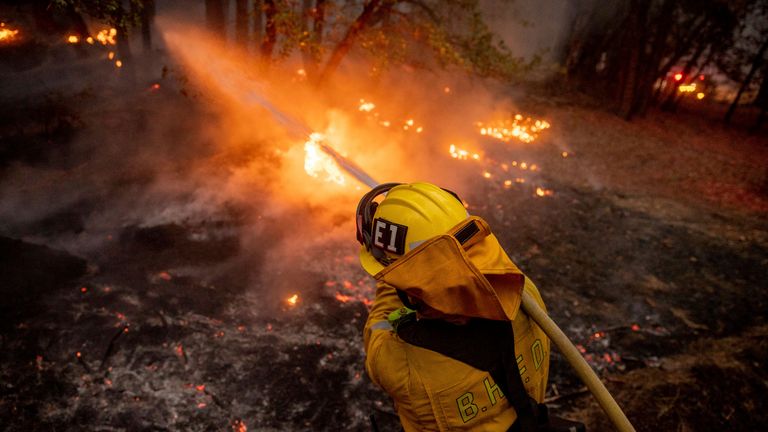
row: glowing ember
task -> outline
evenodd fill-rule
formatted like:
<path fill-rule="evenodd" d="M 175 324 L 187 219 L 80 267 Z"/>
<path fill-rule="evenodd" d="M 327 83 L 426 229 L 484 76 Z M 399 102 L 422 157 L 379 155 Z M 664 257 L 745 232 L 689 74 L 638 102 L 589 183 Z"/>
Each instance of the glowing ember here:
<path fill-rule="evenodd" d="M 696 96 L 698 100 L 700 100 L 704 99 L 705 95 L 706 94 L 702 92 L 698 92 Z"/>
<path fill-rule="evenodd" d="M 692 84 L 678 86 L 678 91 L 682 93 L 691 93 L 695 91 L 697 87 L 696 83 L 690 83 Z"/>
<path fill-rule="evenodd" d="M 7 28 L 6 27 L 4 22 L 0 24 L 0 42 L 9 42 L 15 39 L 16 36 L 19 32 L 19 30 L 15 30 Z"/>
<path fill-rule="evenodd" d="M 305 153 L 304 168 L 306 173 L 312 177 L 320 178 L 322 174 L 324 181 L 336 183 L 340 185 L 345 185 L 345 178 L 341 170 L 332 157 L 322 151 L 320 144 L 325 137 L 319 133 L 312 133 L 309 140 L 304 143 Z"/>
<path fill-rule="evenodd" d="M 90 36 L 86 38 L 86 41 L 87 43 L 92 45 L 94 42 L 94 41 L 93 37 L 90 37 Z"/>
<path fill-rule="evenodd" d="M 343 303 L 347 303 L 352 300 L 354 300 L 354 297 L 347 295 L 345 295 L 339 292 L 336 292 L 335 297 L 339 302 Z"/>
<path fill-rule="evenodd" d="M 97 40 L 104 45 L 116 45 L 116 39 L 117 31 L 114 27 L 110 29 L 105 29 L 100 31 L 96 36 Z"/>
<path fill-rule="evenodd" d="M 121 60 L 117 60 L 115 63 L 115 65 L 117 68 L 121 68 L 123 64 Z"/>
<path fill-rule="evenodd" d="M 536 190 L 536 195 L 540 197 L 548 196 L 552 196 L 554 192 L 552 190 L 544 189 L 546 188 L 537 187 Z"/>
<path fill-rule="evenodd" d="M 542 120 L 537 120 L 517 114 L 511 120 L 507 120 L 485 124 L 477 121 L 476 125 L 479 129 L 480 134 L 484 136 L 488 136 L 504 142 L 509 142 L 513 139 L 526 143 L 530 143 L 536 140 L 540 132 L 546 129 L 550 128 L 550 124 Z"/>
<path fill-rule="evenodd" d="M 682 80 L 683 76 L 683 74 L 681 73 L 677 73 L 674 75 L 674 79 L 677 81 L 678 81 Z"/>
<path fill-rule="evenodd" d="M 567 158 L 569 155 L 569 153 L 565 151 L 564 150 L 561 154 L 563 158 Z"/>
<path fill-rule="evenodd" d="M 492 176 L 490 172 L 486 171 L 484 172 L 482 173 L 484 174 L 482 174 L 484 178 L 488 179 L 492 178 L 490 177 Z"/>
<path fill-rule="evenodd" d="M 294 305 L 295 307 L 298 302 L 299 298 L 298 294 L 295 294 L 287 299 L 286 298 L 286 302 L 289 306 L 293 307 Z"/>
<path fill-rule="evenodd" d="M 71 44 L 77 44 L 79 41 L 80 40 L 78 36 L 76 35 L 69 35 L 67 39 L 67 42 Z"/>
<path fill-rule="evenodd" d="M 363 112 L 370 112 L 374 110 L 375 108 L 375 104 L 371 102 L 367 102 L 363 99 L 360 99 L 360 103 L 359 110 Z"/>
<path fill-rule="evenodd" d="M 108 54 L 108 58 L 109 60 L 113 60 L 115 57 L 115 53 L 110 51 Z"/>
<path fill-rule="evenodd" d="M 443 93 L 450 94 L 451 92 L 451 88 L 449 87 L 444 87 L 443 91 L 445 92 Z"/>
<path fill-rule="evenodd" d="M 247 432 L 247 427 L 245 423 L 241 420 L 236 420 L 232 422 L 232 428 L 233 432 Z"/>
<path fill-rule="evenodd" d="M 452 144 L 451 144 L 449 148 L 449 152 L 453 158 L 461 160 L 466 160 L 470 159 L 479 160 L 481 156 L 477 153 L 470 153 L 469 151 L 461 149 Z"/>

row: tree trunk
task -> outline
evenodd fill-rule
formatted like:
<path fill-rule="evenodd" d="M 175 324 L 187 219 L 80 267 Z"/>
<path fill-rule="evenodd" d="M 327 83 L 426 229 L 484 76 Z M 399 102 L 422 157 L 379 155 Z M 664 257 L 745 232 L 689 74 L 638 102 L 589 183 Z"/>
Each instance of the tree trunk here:
<path fill-rule="evenodd" d="M 641 69 L 641 73 L 636 104 L 634 108 L 635 113 L 641 116 L 645 114 L 650 103 L 655 96 L 654 86 L 660 75 L 660 67 L 662 59 L 667 53 L 669 47 L 667 42 L 673 25 L 673 13 L 677 0 L 666 0 L 659 9 L 655 17 L 651 18 L 652 22 L 657 23 L 645 64 Z"/>
<path fill-rule="evenodd" d="M 375 23 L 376 19 L 376 15 L 380 10 L 382 6 L 383 0 L 371 0 L 365 4 L 362 12 L 351 25 L 342 39 L 336 46 L 331 54 L 329 59 L 322 71 L 317 82 L 318 85 L 323 84 L 330 76 L 334 74 L 343 59 L 351 49 L 360 33 L 365 29 Z M 382 7 L 388 7 L 392 5 L 388 2 Z"/>
<path fill-rule="evenodd" d="M 248 13 L 248 0 L 236 0 L 235 5 L 235 40 L 237 45 L 243 49 L 247 49 L 248 45 L 249 16 Z"/>
<path fill-rule="evenodd" d="M 156 14 L 155 1 L 153 0 L 145 0 L 143 3 L 140 17 L 140 21 L 143 49 L 144 53 L 149 53 L 152 49 L 152 27 L 154 22 L 154 18 Z"/>
<path fill-rule="evenodd" d="M 263 20 L 264 6 L 262 0 L 253 0 L 253 38 L 254 45 L 257 49 L 261 46 L 263 35 Z"/>
<path fill-rule="evenodd" d="M 226 16 L 224 0 L 205 0 L 206 18 L 206 25 L 209 31 L 225 39 L 226 37 Z"/>
<path fill-rule="evenodd" d="M 758 52 L 754 58 L 750 69 L 741 86 L 734 100 L 725 115 L 724 120 L 725 124 L 729 124 L 736 109 L 739 101 L 742 95 L 748 87 L 752 80 L 756 72 L 760 67 L 763 61 L 764 61 L 763 56 L 768 48 L 768 39 L 766 39 L 758 51 Z"/>
<path fill-rule="evenodd" d="M 313 52 L 315 43 L 314 36 L 309 30 L 310 20 L 314 14 L 314 10 L 312 6 L 312 0 L 302 0 L 301 20 L 300 27 L 302 33 L 301 37 L 300 48 L 305 72 L 310 80 L 314 80 L 317 70 L 317 64 L 313 55 Z"/>
<path fill-rule="evenodd" d="M 264 4 L 263 8 L 265 20 L 265 36 L 261 45 L 261 58 L 265 67 L 270 63 L 277 40 L 277 29 L 275 20 L 277 13 L 277 8 L 275 0 L 263 0 Z"/>
<path fill-rule="evenodd" d="M 622 69 L 622 73 L 623 83 L 620 89 L 619 108 L 619 115 L 626 120 L 630 120 L 634 114 L 634 109 L 636 105 L 637 93 L 639 83 L 638 70 L 641 63 L 641 57 L 644 53 L 645 39 L 644 31 L 645 32 L 649 3 L 641 0 L 632 0 L 630 4 L 629 19 L 629 27 L 627 31 L 626 60 Z"/>
<path fill-rule="evenodd" d="M 755 123 L 752 128 L 752 132 L 756 133 L 759 132 L 765 120 L 768 109 L 768 68 L 764 68 L 762 80 L 758 94 L 756 98 L 756 104 L 760 109 L 760 113 Z"/>

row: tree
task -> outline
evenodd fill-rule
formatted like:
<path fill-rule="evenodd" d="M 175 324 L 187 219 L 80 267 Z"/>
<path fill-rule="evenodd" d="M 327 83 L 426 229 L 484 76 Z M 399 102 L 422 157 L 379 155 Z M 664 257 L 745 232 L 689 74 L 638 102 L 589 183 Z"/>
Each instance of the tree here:
<path fill-rule="evenodd" d="M 661 101 L 666 108 L 673 109 L 679 99 L 677 87 L 661 85 L 670 71 L 684 62 L 681 72 L 687 81 L 692 79 L 692 71 L 703 67 L 702 58 L 708 63 L 725 52 L 732 44 L 736 29 L 746 15 L 748 6 L 746 1 L 724 2 L 717 0 L 621 0 L 608 7 L 602 2 L 594 2 L 575 16 L 567 62 L 567 71 L 570 82 L 611 100 L 617 113 L 628 120 L 645 112 L 648 106 Z"/>

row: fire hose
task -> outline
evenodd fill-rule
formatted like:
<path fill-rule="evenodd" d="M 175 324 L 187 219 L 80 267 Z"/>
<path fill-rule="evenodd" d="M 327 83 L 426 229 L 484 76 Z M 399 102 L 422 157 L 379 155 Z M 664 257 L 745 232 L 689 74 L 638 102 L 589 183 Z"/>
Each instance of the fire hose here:
<path fill-rule="evenodd" d="M 528 293 L 523 290 L 522 299 L 522 306 L 524 310 L 542 329 L 558 348 L 596 399 L 598 403 L 619 432 L 634 432 L 635 429 L 607 389 L 573 344 L 557 325 L 536 302 L 534 298 Z"/>

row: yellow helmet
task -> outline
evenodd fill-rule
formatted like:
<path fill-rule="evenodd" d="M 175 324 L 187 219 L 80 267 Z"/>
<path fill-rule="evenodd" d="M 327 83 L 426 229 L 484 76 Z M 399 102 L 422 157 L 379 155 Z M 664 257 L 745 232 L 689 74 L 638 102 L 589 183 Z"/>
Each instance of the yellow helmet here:
<path fill-rule="evenodd" d="M 361 265 L 369 274 L 374 275 L 381 271 L 384 267 L 430 238 L 446 233 L 469 216 L 460 198 L 454 193 L 429 183 L 390 183 L 379 185 L 362 197 L 357 209 L 357 240 L 361 243 L 360 256 Z M 379 204 L 375 200 L 380 194 L 387 194 Z"/>

